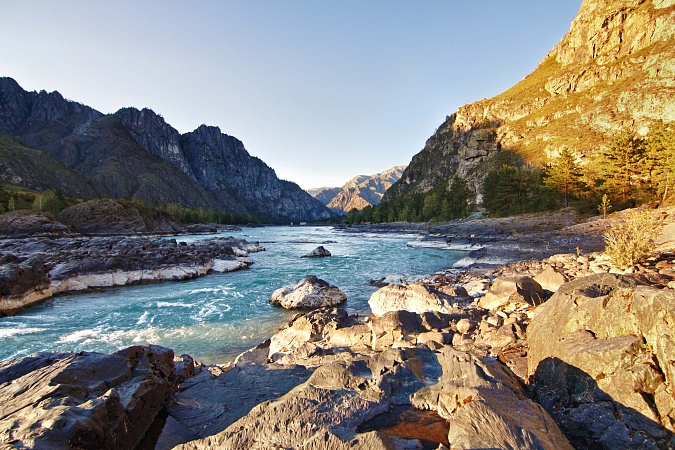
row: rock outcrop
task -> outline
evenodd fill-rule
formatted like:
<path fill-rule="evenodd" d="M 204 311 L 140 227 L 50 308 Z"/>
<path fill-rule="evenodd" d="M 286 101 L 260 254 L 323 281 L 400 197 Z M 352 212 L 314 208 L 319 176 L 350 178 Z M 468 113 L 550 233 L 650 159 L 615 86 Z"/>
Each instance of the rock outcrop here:
<path fill-rule="evenodd" d="M 671 448 L 675 446 L 675 399 L 672 393 L 675 374 L 675 333 L 672 325 L 675 320 L 675 292 L 637 285 L 633 279 L 609 274 L 596 274 L 570 282 L 562 286 L 547 303 L 539 307 L 527 330 L 529 347 L 528 368 L 536 400 L 547 409 L 577 448 L 593 447 L 606 449 L 625 448 Z"/>
<path fill-rule="evenodd" d="M 155 346 L 134 346 L 109 355 L 85 352 L 75 353 L 46 353 L 0 362 L 0 444 L 18 448 L 48 448 L 52 449 L 91 448 L 105 449 L 134 448 L 140 443 L 176 388 L 176 379 L 173 350 Z"/>
<path fill-rule="evenodd" d="M 339 309 L 320 309 L 295 319 L 268 342 L 240 356 L 229 371 L 205 374 L 194 378 L 176 395 L 177 401 L 168 411 L 174 425 L 160 436 L 159 442 L 179 443 L 173 430 L 180 428 L 187 431 L 183 438 L 196 437 L 177 448 L 183 449 L 224 448 L 390 449 L 395 448 L 460 448 L 519 448 L 568 449 L 572 448 L 546 411 L 526 397 L 516 379 L 497 363 L 448 346 L 425 345 L 425 335 L 432 333 L 439 335 L 455 326 L 460 317 L 399 312 L 398 330 L 405 330 L 405 338 L 376 347 L 372 346 L 380 326 L 373 321 L 371 330 L 366 322 Z M 223 413 L 222 406 L 233 393 L 222 386 L 241 386 L 241 398 Z M 251 388 L 255 388 L 261 400 L 255 407 L 249 407 Z M 394 419 L 396 426 L 388 425 Z"/>
<path fill-rule="evenodd" d="M 18 311 L 30 305 L 41 301 L 53 295 L 50 276 L 42 258 L 36 256 L 24 261 L 20 264 L 10 263 L 0 265 L 0 317 L 13 314 Z"/>
<path fill-rule="evenodd" d="M 340 213 L 347 213 L 353 209 L 361 210 L 367 206 L 375 206 L 379 204 L 386 190 L 399 180 L 407 165 L 393 167 L 380 173 L 368 176 L 366 175 L 358 175 L 346 183 L 340 188 L 332 188 L 326 187 L 322 188 L 310 189 L 308 191 L 312 196 L 319 200 L 329 208 Z"/>
<path fill-rule="evenodd" d="M 37 238 L 17 240 L 6 240 L 0 244 L 0 263 L 9 263 L 7 270 L 3 270 L 1 305 L 7 306 L 7 310 L 0 310 L 0 314 L 15 312 L 19 301 L 24 306 L 52 295 L 91 289 L 161 281 L 173 281 L 200 277 L 212 272 L 222 273 L 246 268 L 252 263 L 247 257 L 249 252 L 264 251 L 258 244 L 232 238 L 214 238 L 201 240 L 190 244 L 180 244 L 174 239 L 139 237 L 64 237 L 55 239 Z M 41 262 L 37 267 L 32 265 L 37 256 Z M 42 274 L 43 262 L 49 275 Z"/>
<path fill-rule="evenodd" d="M 0 133 L 19 137 L 30 146 L 33 153 L 45 152 L 51 157 L 32 163 L 44 173 L 61 174 L 57 180 L 41 181 L 27 175 L 34 171 L 24 168 L 28 161 L 17 152 L 22 143 L 12 143 L 13 154 L 0 141 L 0 149 L 12 157 L 3 162 L 6 168 L 1 177 L 8 181 L 40 189 L 58 189 L 65 195 L 89 198 L 131 198 L 153 203 L 177 203 L 187 206 L 198 206 L 254 215 L 265 221 L 308 221 L 329 218 L 333 213 L 294 183 L 278 179 L 273 169 L 257 158 L 250 156 L 240 141 L 223 133 L 216 127 L 201 126 L 195 131 L 181 135 L 158 115 L 148 109 L 124 108 L 112 115 L 106 115 L 80 104 L 66 100 L 57 92 L 25 92 L 12 78 L 0 78 Z"/>
<path fill-rule="evenodd" d="M 162 234 L 174 234 L 182 231 L 182 227 L 171 220 L 168 215 L 155 209 L 147 208 L 138 209 L 132 206 L 127 206 L 112 200 L 92 200 L 69 207 L 63 210 L 59 216 L 60 221 L 69 226 L 78 233 L 85 235 L 116 235 L 153 233 Z"/>
<path fill-rule="evenodd" d="M 287 309 L 312 309 L 335 306 L 345 301 L 347 297 L 338 287 L 330 285 L 329 283 L 312 275 L 302 279 L 293 285 L 280 288 L 274 291 L 270 299 L 271 304 L 280 306 Z"/>
<path fill-rule="evenodd" d="M 612 134 L 627 127 L 642 133 L 653 120 L 675 121 L 674 80 L 675 73 L 675 9 L 672 0 L 584 0 L 568 32 L 532 73 L 507 91 L 495 97 L 462 106 L 443 123 L 427 141 L 423 150 L 414 157 L 399 181 L 385 194 L 383 201 L 389 201 L 401 196 L 427 192 L 440 183 L 447 183 L 455 176 L 465 179 L 480 201 L 481 186 L 490 166 L 504 162 L 505 152 L 512 153 L 510 161 L 544 166 L 548 156 L 557 154 L 560 148 L 567 148 L 581 158 L 607 145 Z"/>

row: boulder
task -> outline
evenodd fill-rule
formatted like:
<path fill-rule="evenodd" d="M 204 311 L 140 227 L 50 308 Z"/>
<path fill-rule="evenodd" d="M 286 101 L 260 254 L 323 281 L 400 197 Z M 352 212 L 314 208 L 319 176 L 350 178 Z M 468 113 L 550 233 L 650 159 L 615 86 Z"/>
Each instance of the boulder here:
<path fill-rule="evenodd" d="M 528 371 L 536 398 L 556 420 L 575 446 L 579 448 L 675 448 L 675 399 L 671 392 L 675 377 L 675 329 L 675 292 L 636 285 L 633 279 L 607 274 L 597 274 L 569 282 L 561 287 L 548 302 L 538 308 L 527 330 L 529 346 Z"/>
<path fill-rule="evenodd" d="M 542 407 L 526 397 L 515 377 L 507 372 L 500 364 L 492 360 L 483 360 L 467 352 L 459 351 L 447 345 L 436 353 L 437 363 L 442 369 L 436 382 L 415 392 L 412 397 L 412 405 L 422 409 L 432 409 L 450 423 L 449 437 L 450 448 L 507 448 L 530 449 L 569 449 L 573 448 L 552 419 Z"/>
<path fill-rule="evenodd" d="M 293 285 L 285 287 L 275 290 L 270 299 L 270 303 L 274 305 L 279 305 L 287 309 L 312 309 L 335 306 L 345 301 L 347 296 L 337 287 L 331 285 L 324 281 L 312 275 L 302 279 Z"/>
<path fill-rule="evenodd" d="M 538 305 L 544 302 L 545 298 L 545 294 L 541 286 L 531 278 L 522 276 L 516 277 L 501 277 L 496 279 L 493 283 L 490 289 L 480 300 L 479 305 L 484 308 L 490 310 L 498 309 L 511 303 L 516 304 Z"/>
<path fill-rule="evenodd" d="M 553 267 L 549 267 L 537 275 L 533 278 L 543 289 L 552 293 L 556 292 L 558 288 L 568 281 L 567 277 L 563 274 L 557 271 Z"/>
<path fill-rule="evenodd" d="M 17 359 L 0 362 L 0 430 L 0 441 L 18 448 L 47 448 L 52 449 L 85 448 L 113 449 L 122 448 L 135 448 L 139 443 L 175 389 L 174 355 L 172 350 L 156 346 L 134 346 L 109 355 L 88 352 L 72 353 L 40 353 Z"/>
<path fill-rule="evenodd" d="M 313 257 L 330 257 L 331 253 L 326 249 L 322 246 L 318 247 L 312 251 L 302 256 L 302 258 Z"/>
<path fill-rule="evenodd" d="M 368 302 L 373 314 L 381 316 L 388 312 L 403 310 L 418 313 L 430 312 L 434 311 L 442 313 L 450 313 L 458 311 L 458 303 L 464 300 L 468 297 L 465 290 L 459 287 L 456 290 L 448 291 L 454 294 L 458 292 L 460 296 L 450 295 L 436 287 L 427 285 L 423 283 L 412 283 L 414 284 L 392 285 L 388 285 L 378 290 L 372 294 Z"/>

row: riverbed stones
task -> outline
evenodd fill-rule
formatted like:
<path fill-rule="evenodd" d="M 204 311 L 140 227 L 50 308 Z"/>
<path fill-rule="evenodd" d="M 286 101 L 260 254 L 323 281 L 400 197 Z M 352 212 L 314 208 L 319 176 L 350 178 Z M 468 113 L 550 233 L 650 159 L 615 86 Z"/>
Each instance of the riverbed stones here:
<path fill-rule="evenodd" d="M 334 306 L 346 301 L 346 296 L 340 289 L 313 275 L 311 275 L 301 279 L 293 285 L 283 287 L 274 291 L 270 299 L 270 303 L 274 305 L 278 305 L 286 309 L 314 309 Z"/>
<path fill-rule="evenodd" d="M 102 449 L 133 448 L 139 443 L 175 388 L 175 376 L 172 350 L 156 346 L 134 346 L 109 355 L 86 352 L 75 353 L 63 352 L 35 354 L 22 358 L 0 362 L 0 443 L 19 448 L 46 448 L 55 449 L 78 448 L 98 448 Z"/>
<path fill-rule="evenodd" d="M 331 257 L 331 253 L 326 249 L 322 246 L 320 246 L 308 253 L 302 256 L 302 258 L 327 257 Z"/>
<path fill-rule="evenodd" d="M 402 310 L 416 313 L 433 312 L 448 313 L 457 312 L 461 303 L 468 299 L 468 295 L 462 287 L 436 287 L 420 282 L 410 284 L 390 285 L 383 287 L 372 294 L 368 303 L 373 314 L 381 316 L 389 312 Z"/>
<path fill-rule="evenodd" d="M 636 285 L 632 278 L 606 274 L 597 274 L 570 282 L 562 286 L 550 300 L 539 308 L 527 331 L 529 346 L 528 367 L 537 400 L 549 411 L 577 447 L 582 448 L 592 445 L 598 448 L 674 448 L 675 400 L 672 394 L 672 387 L 675 380 L 675 332 L 672 325 L 675 321 L 675 292 Z"/>

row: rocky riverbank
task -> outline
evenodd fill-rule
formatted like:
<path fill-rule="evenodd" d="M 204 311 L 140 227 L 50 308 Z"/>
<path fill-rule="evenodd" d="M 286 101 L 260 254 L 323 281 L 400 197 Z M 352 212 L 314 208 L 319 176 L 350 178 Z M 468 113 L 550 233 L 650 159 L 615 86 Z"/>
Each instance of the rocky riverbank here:
<path fill-rule="evenodd" d="M 0 241 L 0 316 L 14 313 L 22 308 L 55 295 L 94 289 L 143 283 L 189 279 L 205 275 L 210 272 L 221 273 L 247 268 L 252 262 L 248 257 L 249 253 L 265 250 L 257 243 L 249 243 L 242 239 L 228 238 L 210 238 L 187 244 L 171 239 L 155 237 L 80 237 L 75 237 L 11 239 Z"/>
<path fill-rule="evenodd" d="M 595 230 L 607 226 L 605 221 L 574 223 L 555 230 L 533 230 L 533 236 L 567 237 L 565 252 L 516 261 L 506 265 L 439 272 L 414 283 L 384 286 L 371 296 L 369 317 L 350 315 L 340 308 L 325 308 L 298 315 L 272 337 L 224 366 L 201 366 L 185 355 L 175 359 L 169 350 L 152 347 L 132 347 L 114 355 L 78 354 L 45 354 L 1 363 L 0 371 L 0 442 L 12 446 L 35 446 L 48 441 L 54 447 L 114 448 L 117 443 L 161 449 L 248 448 L 360 449 L 483 448 L 555 449 L 578 448 L 673 448 L 675 444 L 675 373 L 672 362 L 675 358 L 675 246 L 670 234 L 675 218 L 671 209 L 651 211 L 667 225 L 657 245 L 657 256 L 625 271 L 615 267 L 604 254 L 593 251 Z M 118 371 L 91 372 L 102 358 L 113 358 Z M 525 230 L 509 235 L 527 243 Z"/>

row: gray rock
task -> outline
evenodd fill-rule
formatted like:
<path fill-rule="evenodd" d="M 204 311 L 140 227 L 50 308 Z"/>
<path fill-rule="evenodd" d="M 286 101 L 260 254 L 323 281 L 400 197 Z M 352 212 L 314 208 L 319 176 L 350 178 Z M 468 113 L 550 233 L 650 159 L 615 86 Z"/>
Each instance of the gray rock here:
<path fill-rule="evenodd" d="M 292 286 L 288 286 L 275 290 L 270 299 L 270 304 L 279 305 L 287 309 L 313 309 L 334 306 L 346 301 L 346 295 L 338 288 L 312 275 L 304 278 L 300 280 Z"/>
<path fill-rule="evenodd" d="M 0 265 L 0 317 L 13 314 L 27 306 L 41 301 L 52 296 L 51 280 L 43 257 L 37 256 L 27 260 L 20 264 L 9 263 L 9 264 Z"/>
<path fill-rule="evenodd" d="M 302 256 L 302 258 L 315 257 L 330 257 L 331 253 L 322 246 L 318 247 L 312 251 Z"/>

